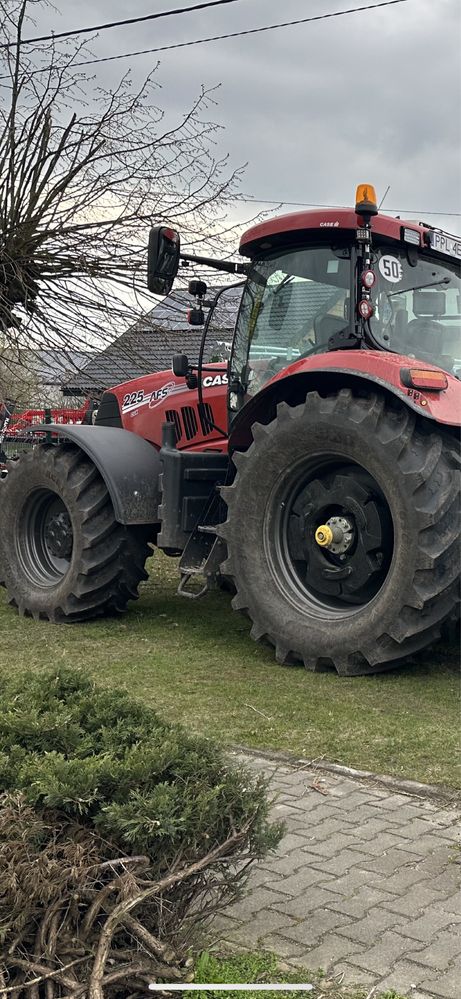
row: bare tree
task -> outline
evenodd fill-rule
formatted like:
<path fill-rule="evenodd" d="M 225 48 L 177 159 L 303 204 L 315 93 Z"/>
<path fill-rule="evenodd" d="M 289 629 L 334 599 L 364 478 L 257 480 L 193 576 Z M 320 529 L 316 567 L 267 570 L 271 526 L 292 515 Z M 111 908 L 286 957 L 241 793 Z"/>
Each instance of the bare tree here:
<path fill-rule="evenodd" d="M 35 360 L 32 356 L 28 357 L 27 365 L 24 361 L 24 355 L 18 363 L 16 353 L 4 346 L 0 351 L 0 400 L 13 399 L 16 407 L 28 406 L 33 401 L 37 399 L 40 392 L 39 376 L 36 367 Z"/>
<path fill-rule="evenodd" d="M 24 35 L 31 34 L 31 10 L 42 5 L 42 0 L 0 0 L 0 218 L 0 350 L 20 361 L 24 348 L 102 346 L 139 315 L 138 297 L 145 294 L 145 250 L 148 227 L 161 221 L 180 227 L 186 243 L 203 246 L 226 237 L 232 228 L 226 220 L 238 185 L 240 170 L 231 171 L 227 160 L 216 157 L 217 125 L 209 119 L 215 91 L 202 88 L 191 106 L 178 122 L 168 122 L 161 104 L 155 69 L 139 88 L 133 88 L 129 73 L 110 91 L 88 77 L 89 48 L 75 41 L 24 44 Z"/>

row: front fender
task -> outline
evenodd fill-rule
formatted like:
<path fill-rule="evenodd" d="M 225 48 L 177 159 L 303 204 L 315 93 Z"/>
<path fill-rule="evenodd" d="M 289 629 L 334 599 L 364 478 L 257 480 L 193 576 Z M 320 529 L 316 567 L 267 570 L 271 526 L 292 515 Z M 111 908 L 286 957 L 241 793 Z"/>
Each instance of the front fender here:
<path fill-rule="evenodd" d="M 449 427 L 459 428 L 461 424 L 461 382 L 452 375 L 447 374 L 448 386 L 443 392 L 409 390 L 401 380 L 400 373 L 403 368 L 420 368 L 433 369 L 437 366 L 405 356 L 376 351 L 336 351 L 331 353 L 298 360 L 286 368 L 265 385 L 263 389 L 247 403 L 234 419 L 230 436 L 230 450 L 247 448 L 251 442 L 251 425 L 255 422 L 269 423 L 275 416 L 277 404 L 283 400 L 294 406 L 303 402 L 308 391 L 338 391 L 343 387 L 358 388 L 368 384 L 370 390 L 376 385 L 399 398 L 420 416 Z"/>
<path fill-rule="evenodd" d="M 76 425 L 47 424 L 33 427 L 33 432 L 55 433 L 77 445 L 91 460 L 100 473 L 108 489 L 117 521 L 126 525 L 154 524 L 158 522 L 158 507 L 159 503 L 158 480 L 160 465 L 159 453 L 153 446 L 137 435 L 119 428 Z"/>

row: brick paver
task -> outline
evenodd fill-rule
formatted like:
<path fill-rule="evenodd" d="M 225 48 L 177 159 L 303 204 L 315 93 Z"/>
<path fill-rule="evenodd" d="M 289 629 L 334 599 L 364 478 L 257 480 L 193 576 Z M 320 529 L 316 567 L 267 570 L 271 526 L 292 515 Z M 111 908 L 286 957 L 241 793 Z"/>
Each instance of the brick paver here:
<path fill-rule="evenodd" d="M 458 808 L 338 775 L 324 774 L 320 786 L 326 793 L 321 795 L 313 786 L 319 775 L 314 769 L 271 763 L 266 758 L 240 757 L 252 769 L 269 774 L 275 795 L 274 814 L 285 821 L 287 833 L 277 853 L 255 869 L 249 886 L 255 890 L 215 921 L 221 939 L 243 947 L 261 946 L 274 951 L 293 965 L 324 969 L 330 975 L 345 973 L 345 981 L 381 991 L 392 988 L 416 999 L 461 999 L 461 837 Z"/>

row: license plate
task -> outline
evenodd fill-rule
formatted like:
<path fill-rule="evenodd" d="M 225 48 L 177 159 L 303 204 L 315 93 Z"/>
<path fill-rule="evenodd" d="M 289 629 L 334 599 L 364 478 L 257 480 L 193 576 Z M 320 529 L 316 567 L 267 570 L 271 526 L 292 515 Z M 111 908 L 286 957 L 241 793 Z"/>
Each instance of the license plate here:
<path fill-rule="evenodd" d="M 442 232 L 432 231 L 434 232 L 430 232 L 430 242 L 433 249 L 440 252 L 455 258 L 456 259 L 461 260 L 461 239 L 458 239 Z"/>

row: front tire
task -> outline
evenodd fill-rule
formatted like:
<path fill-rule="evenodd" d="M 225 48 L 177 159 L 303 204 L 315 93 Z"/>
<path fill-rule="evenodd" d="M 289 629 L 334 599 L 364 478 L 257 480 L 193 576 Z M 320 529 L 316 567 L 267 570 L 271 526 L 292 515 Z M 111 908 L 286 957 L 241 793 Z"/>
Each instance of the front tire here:
<path fill-rule="evenodd" d="M 2 522 L 0 541 L 1 576 L 10 602 L 23 615 L 60 622 L 76 622 L 124 610 L 130 599 L 137 599 L 139 581 L 148 578 L 144 566 L 150 550 L 147 544 L 148 531 L 144 528 L 129 528 L 116 522 L 108 490 L 101 476 L 89 458 L 75 445 L 65 443 L 57 445 L 40 445 L 24 457 L 9 472 L 7 479 L 1 484 Z"/>
<path fill-rule="evenodd" d="M 282 402 L 273 423 L 253 426 L 254 441 L 246 453 L 233 455 L 237 473 L 233 484 L 221 490 L 228 508 L 228 519 L 219 530 L 228 547 L 228 558 L 220 570 L 233 579 L 237 593 L 232 606 L 246 612 L 253 621 L 252 638 L 270 640 L 281 663 L 300 661 L 313 671 L 334 667 L 340 675 L 370 674 L 394 665 L 440 638 L 441 624 L 456 616 L 459 600 L 459 501 L 460 473 L 453 439 L 439 427 L 434 430 L 400 402 L 375 393 L 360 397 L 345 389 L 326 397 L 310 391 L 304 404 L 293 408 Z"/>

